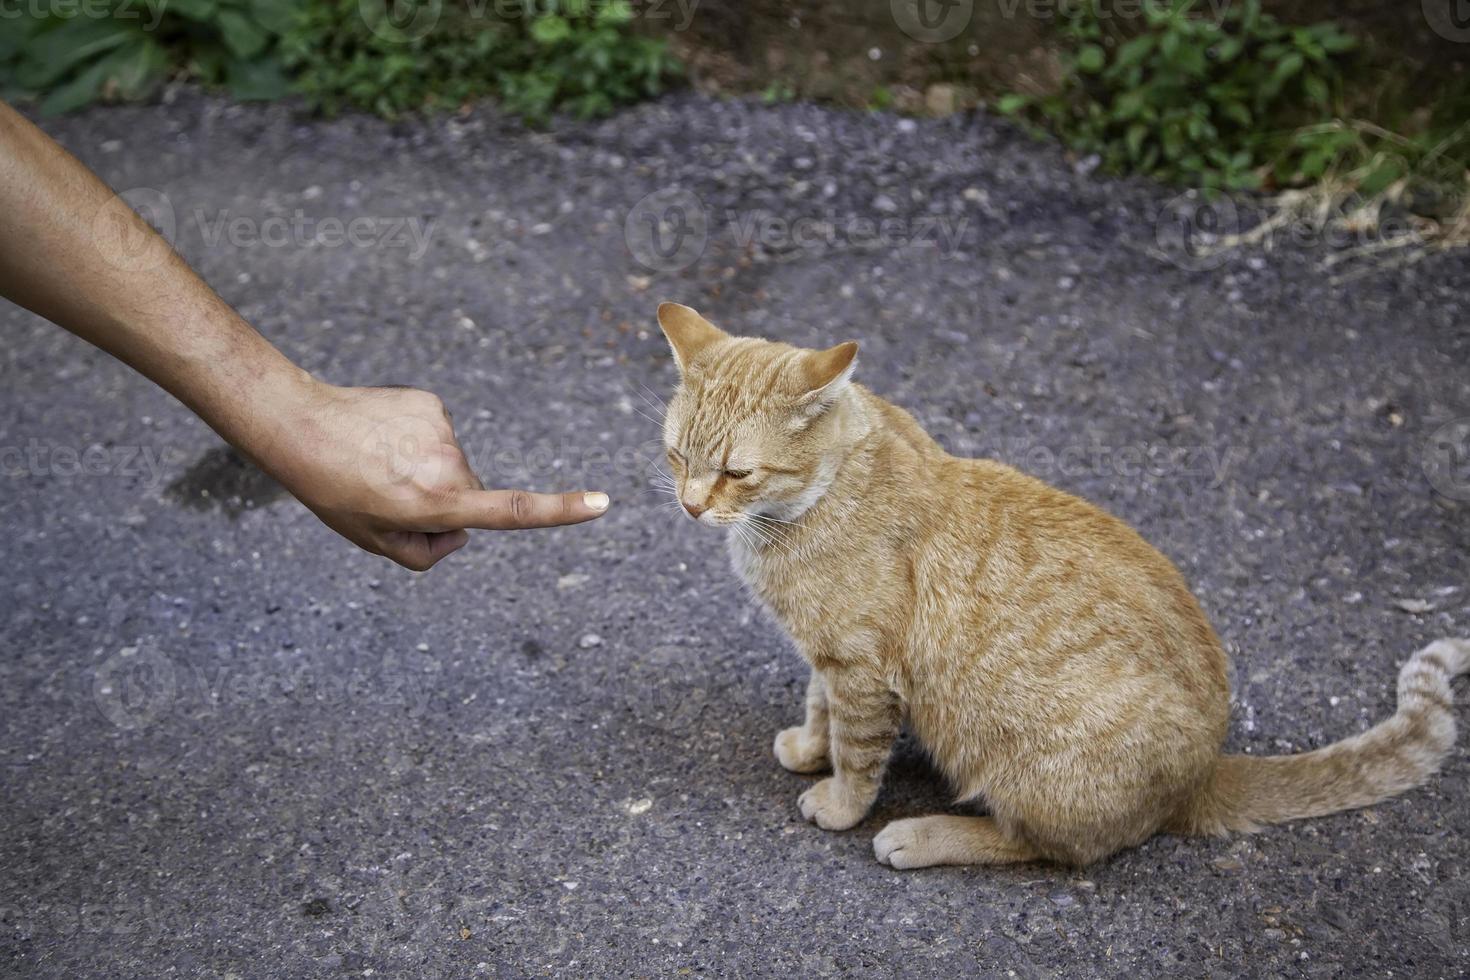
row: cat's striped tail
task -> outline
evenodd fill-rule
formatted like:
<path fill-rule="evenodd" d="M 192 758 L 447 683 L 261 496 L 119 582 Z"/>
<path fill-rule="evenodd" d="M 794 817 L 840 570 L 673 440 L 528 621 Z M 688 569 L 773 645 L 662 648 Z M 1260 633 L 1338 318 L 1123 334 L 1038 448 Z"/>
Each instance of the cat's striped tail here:
<path fill-rule="evenodd" d="M 1175 833 L 1210 835 L 1258 829 L 1262 825 L 1316 816 L 1367 806 L 1420 785 L 1436 772 L 1456 737 L 1451 679 L 1470 670 L 1470 639 L 1445 639 L 1434 642 L 1412 656 L 1399 672 L 1397 713 L 1367 731 L 1312 752 L 1277 757 L 1222 756 L 1211 779 L 1182 808 L 1165 829 Z"/>

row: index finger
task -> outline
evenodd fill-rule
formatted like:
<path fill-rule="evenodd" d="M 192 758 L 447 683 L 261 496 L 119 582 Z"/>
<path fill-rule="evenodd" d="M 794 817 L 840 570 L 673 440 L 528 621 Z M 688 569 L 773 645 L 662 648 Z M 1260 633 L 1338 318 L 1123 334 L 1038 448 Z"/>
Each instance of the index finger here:
<path fill-rule="evenodd" d="M 520 490 L 466 490 L 458 494 L 446 522 L 457 528 L 469 528 L 499 530 L 538 528 L 576 524 L 592 520 L 601 516 L 607 511 L 610 501 L 606 494 L 597 492 L 552 494 L 533 493 Z"/>

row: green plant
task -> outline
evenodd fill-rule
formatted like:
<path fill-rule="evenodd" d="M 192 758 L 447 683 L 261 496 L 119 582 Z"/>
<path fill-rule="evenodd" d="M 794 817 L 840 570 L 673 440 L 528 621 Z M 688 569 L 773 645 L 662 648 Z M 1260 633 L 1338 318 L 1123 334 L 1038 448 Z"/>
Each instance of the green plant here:
<path fill-rule="evenodd" d="M 1271 174 L 1278 180 L 1313 179 L 1333 151 L 1313 136 L 1294 136 L 1302 126 L 1333 119 L 1341 97 L 1343 59 L 1358 46 L 1355 39 L 1330 22 L 1301 27 L 1288 26 L 1260 10 L 1260 0 L 1230 3 L 1216 19 L 1194 13 L 1195 0 L 1145 0 L 1141 20 L 1125 21 L 1105 11 L 1097 0 L 1064 4 L 1065 79 L 1060 92 L 1040 100 L 1012 94 L 999 102 L 1001 111 L 1037 113 L 1079 151 L 1099 154 L 1108 169 L 1149 173 L 1210 188 L 1253 188 Z"/>
<path fill-rule="evenodd" d="M 780 80 L 772 80 L 761 93 L 761 101 L 768 105 L 794 101 L 797 96 L 796 90 L 790 83 Z"/>
<path fill-rule="evenodd" d="M 500 98 L 511 109 L 531 119 L 543 119 L 554 109 L 565 109 L 582 118 L 604 114 L 618 106 L 656 95 L 662 90 L 668 78 L 677 75 L 681 68 L 668 52 L 665 40 L 636 35 L 631 29 L 634 16 L 629 0 L 560 0 L 526 0 L 527 17 L 518 22 L 527 26 L 530 43 L 517 49 L 518 58 L 499 74 Z M 538 5 L 543 12 L 531 15 Z"/>
<path fill-rule="evenodd" d="M 0 91 L 9 99 L 40 98 L 43 113 L 62 113 L 101 98 L 146 98 L 174 73 L 226 86 L 237 98 L 271 99 L 286 93 L 289 86 L 276 57 L 277 39 L 288 30 L 296 12 L 296 0 L 97 0 L 84 4 L 53 2 L 16 9 L 7 15 L 6 32 L 0 35 Z"/>
<path fill-rule="evenodd" d="M 529 0 L 467 3 L 433 0 L 401 27 L 396 17 L 367 17 L 363 0 L 312 0 L 284 44 L 287 62 L 298 73 L 298 87 L 314 105 L 330 113 L 350 105 L 390 116 L 423 108 L 455 107 L 477 97 L 496 96 L 510 109 L 534 121 L 541 121 L 560 108 L 583 117 L 605 113 L 617 106 L 657 94 L 680 69 L 663 42 L 634 32 L 634 14 L 628 0 Z"/>

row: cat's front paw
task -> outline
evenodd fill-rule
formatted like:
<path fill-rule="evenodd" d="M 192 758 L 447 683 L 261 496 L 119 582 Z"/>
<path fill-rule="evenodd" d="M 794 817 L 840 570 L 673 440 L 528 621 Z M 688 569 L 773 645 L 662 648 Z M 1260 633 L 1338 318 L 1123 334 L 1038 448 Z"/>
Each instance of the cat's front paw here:
<path fill-rule="evenodd" d="M 873 840 L 875 856 L 880 863 L 898 869 L 906 869 L 924 867 L 934 863 L 929 856 L 930 844 L 925 828 L 930 825 L 923 819 L 892 820 Z"/>
<path fill-rule="evenodd" d="M 826 830 L 839 831 L 850 829 L 862 820 L 871 804 L 871 800 L 856 799 L 835 777 L 830 777 L 817 783 L 801 795 L 798 800 L 801 815 Z"/>
<path fill-rule="evenodd" d="M 776 737 L 774 745 L 774 752 L 780 764 L 787 770 L 797 773 L 813 773 L 823 771 L 830 767 L 826 745 L 808 736 L 803 725 L 782 730 Z"/>

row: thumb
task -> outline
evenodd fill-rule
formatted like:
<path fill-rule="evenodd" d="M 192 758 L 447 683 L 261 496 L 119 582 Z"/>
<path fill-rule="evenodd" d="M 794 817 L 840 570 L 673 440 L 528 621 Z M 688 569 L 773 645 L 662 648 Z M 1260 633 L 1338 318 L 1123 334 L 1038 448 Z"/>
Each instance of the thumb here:
<path fill-rule="evenodd" d="M 607 511 L 610 501 L 605 493 L 595 492 L 552 494 L 533 493 L 520 490 L 466 490 L 457 495 L 444 523 L 453 527 L 499 530 L 550 527 L 580 523 L 600 517 Z"/>

